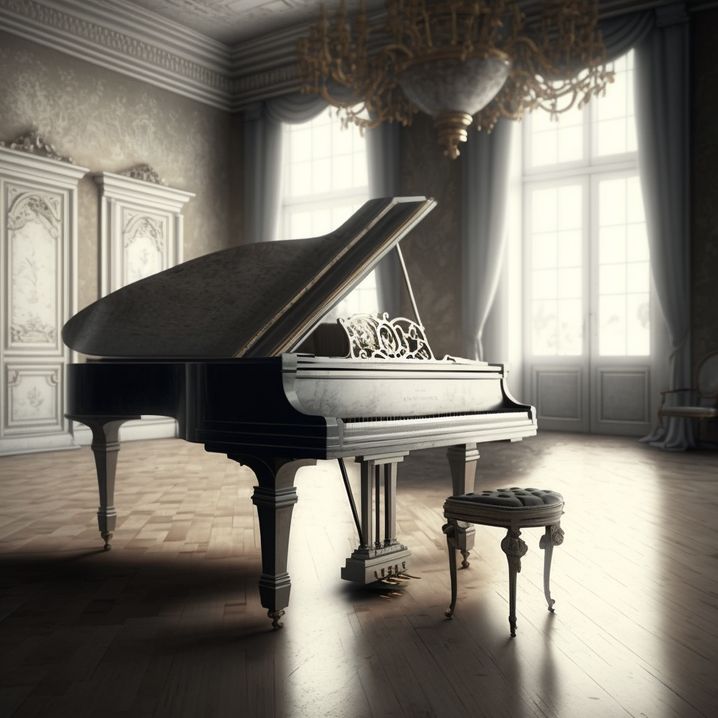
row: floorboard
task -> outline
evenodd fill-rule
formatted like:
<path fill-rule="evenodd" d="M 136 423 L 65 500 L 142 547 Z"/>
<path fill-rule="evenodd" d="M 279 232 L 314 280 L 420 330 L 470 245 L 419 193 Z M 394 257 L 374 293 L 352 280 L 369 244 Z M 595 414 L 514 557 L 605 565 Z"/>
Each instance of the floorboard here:
<path fill-rule="evenodd" d="M 126 443 L 120 453 L 116 502 L 119 518 L 112 552 L 102 552 L 95 519 L 97 497 L 91 451 L 81 450 L 0 458 L 0 717 L 148 716 L 429 717 L 687 718 L 716 715 L 718 708 L 718 520 L 718 452 L 665 453 L 628 439 L 544 432 L 533 440 L 481 446 L 479 484 L 486 489 L 506 485 L 547 487 L 565 494 L 565 542 L 554 551 L 552 587 L 557 613 L 548 614 L 543 598 L 540 529 L 522 532 L 529 546 L 518 580 L 518 637 L 509 639 L 507 570 L 499 530 L 480 526 L 470 568 L 459 572 L 459 600 L 453 621 L 442 616 L 450 595 L 441 506 L 451 484 L 443 449 L 409 456 L 399 471 L 398 535 L 412 550 L 411 578 L 395 598 L 380 590 L 357 588 L 340 580 L 339 569 L 354 546 L 356 532 L 336 465 L 325 461 L 298 474 L 289 568 L 294 582 L 284 630 L 273 632 L 258 599 L 259 531 L 250 497 L 255 480 L 250 470 L 186 442 L 171 440 Z"/>

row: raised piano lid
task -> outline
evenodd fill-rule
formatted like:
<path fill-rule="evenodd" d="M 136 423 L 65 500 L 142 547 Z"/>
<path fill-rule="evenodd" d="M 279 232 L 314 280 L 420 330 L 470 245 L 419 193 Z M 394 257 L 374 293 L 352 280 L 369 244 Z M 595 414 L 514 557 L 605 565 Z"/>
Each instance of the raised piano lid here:
<path fill-rule="evenodd" d="M 63 340 L 69 347 L 89 355 L 124 358 L 214 358 L 271 356 L 293 350 L 334 305 L 344 298 L 405 235 L 432 210 L 436 203 L 423 197 L 398 197 L 369 200 L 335 232 L 315 238 L 246 244 L 199 257 L 119 289 L 77 313 L 63 328 Z"/>

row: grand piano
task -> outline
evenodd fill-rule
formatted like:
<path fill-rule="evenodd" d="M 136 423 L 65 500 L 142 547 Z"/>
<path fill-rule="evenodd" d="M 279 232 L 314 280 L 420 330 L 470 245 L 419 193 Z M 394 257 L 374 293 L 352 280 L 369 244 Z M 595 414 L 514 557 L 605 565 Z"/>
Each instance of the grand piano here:
<path fill-rule="evenodd" d="M 398 242 L 435 207 L 433 200 L 415 197 L 369 200 L 339 229 L 322 237 L 242 245 L 197 258 L 117 290 L 79 312 L 64 326 L 63 339 L 69 347 L 88 356 L 87 361 L 68 366 L 67 417 L 90 427 L 99 489 L 98 526 L 108 550 L 117 521 L 114 496 L 120 425 L 147 414 L 175 417 L 179 436 L 251 468 L 258 480 L 251 499 L 257 508 L 261 540 L 260 600 L 276 628 L 289 602 L 290 587 L 287 560 L 297 470 L 321 459 L 339 459 L 359 535 L 358 545 L 341 570 L 342 578 L 364 584 L 399 576 L 408 570 L 410 551 L 396 536 L 397 465 L 412 451 L 447 446 L 453 493 L 473 491 L 479 442 L 521 439 L 536 433 L 535 409 L 514 400 L 506 390 L 504 366 L 450 357 L 435 358 L 426 338 L 411 294 L 417 320 L 363 315 L 342 320 L 348 356 L 317 356 L 300 349 L 312 346 L 323 317 L 393 249 L 401 256 Z M 357 509 L 342 459 L 347 457 L 360 462 L 360 501 Z M 466 524 L 459 542 L 465 561 L 473 542 L 473 528 Z"/>

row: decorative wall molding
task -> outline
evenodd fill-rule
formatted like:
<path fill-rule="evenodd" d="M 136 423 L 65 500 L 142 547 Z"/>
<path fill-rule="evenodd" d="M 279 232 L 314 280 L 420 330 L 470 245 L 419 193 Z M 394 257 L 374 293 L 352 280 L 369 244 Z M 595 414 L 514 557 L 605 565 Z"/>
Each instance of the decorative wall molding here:
<path fill-rule="evenodd" d="M 168 268 L 182 261 L 183 253 L 183 232 L 182 211 L 185 204 L 196 195 L 186 191 L 164 186 L 155 182 L 156 173 L 146 165 L 140 165 L 148 170 L 139 172 L 153 179 L 148 180 L 107 172 L 98 173 L 92 176 L 101 190 L 100 234 L 101 295 L 105 295 L 120 288 L 130 281 L 142 278 L 150 273 Z M 137 256 L 133 254 L 141 245 L 144 249 Z M 127 270 L 131 264 L 135 269 L 131 271 Z M 144 263 L 146 270 L 140 270 Z"/>
<path fill-rule="evenodd" d="M 216 107 L 230 109 L 231 81 L 230 52 L 226 46 L 122 0 L 65 0 L 61 2 L 50 0 L 0 0 L 0 30 L 7 31 L 85 60 Z"/>
<path fill-rule="evenodd" d="M 231 46 L 215 40 L 125 0 L 0 0 L 0 30 L 12 33 L 74 56 L 212 106 L 235 112 L 251 103 L 297 90 L 299 86 L 295 57 L 296 40 L 307 32 L 308 23 L 304 22 Z M 630 12 L 675 5 L 671 0 L 601 0 L 600 17 L 614 17 Z M 689 0 L 682 4 L 689 13 L 718 7 L 718 0 Z M 524 0 L 522 6 L 529 17 L 535 15 L 541 0 Z"/>
<path fill-rule="evenodd" d="M 157 171 L 147 164 L 140 164 L 119 173 L 120 175 L 145 182 L 160 185 L 166 185 L 166 182 L 162 180 Z"/>
<path fill-rule="evenodd" d="M 635 362 L 618 363 L 614 366 L 607 365 L 595 367 L 593 383 L 595 397 L 592 401 L 594 414 L 592 418 L 595 429 L 599 433 L 643 436 L 650 432 L 652 419 L 651 410 L 651 372 L 649 364 L 641 365 Z"/>
<path fill-rule="evenodd" d="M 71 157 L 61 155 L 57 152 L 54 146 L 46 142 L 35 128 L 33 128 L 12 140 L 4 141 L 0 141 L 0 146 L 9 149 L 32 153 L 47 158 L 70 163 L 74 163 Z"/>
<path fill-rule="evenodd" d="M 587 408 L 588 394 L 588 373 L 580 366 L 563 365 L 562 363 L 550 364 L 536 364 L 531 367 L 529 388 L 532 402 L 537 408 L 537 419 L 543 428 L 552 430 L 589 431 L 589 421 Z"/>
<path fill-rule="evenodd" d="M 0 297 L 0 454 L 72 448 L 73 444 L 68 422 L 64 416 L 64 366 L 72 356 L 60 338 L 62 326 L 77 309 L 77 186 L 87 169 L 52 157 L 59 156 L 49 144 L 40 140 L 23 151 L 0 146 L 0 285 L 3 289 Z M 38 147 L 52 156 L 46 157 L 35 152 Z"/>

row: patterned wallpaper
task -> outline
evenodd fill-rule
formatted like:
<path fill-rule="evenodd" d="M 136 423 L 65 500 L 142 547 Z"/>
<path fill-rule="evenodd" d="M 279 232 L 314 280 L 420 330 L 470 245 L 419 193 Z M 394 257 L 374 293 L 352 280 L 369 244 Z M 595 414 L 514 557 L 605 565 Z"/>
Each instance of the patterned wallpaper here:
<path fill-rule="evenodd" d="M 98 67 L 12 35 L 0 34 L 0 139 L 11 139 L 33 126 L 60 152 L 94 171 L 118 172 L 140 163 L 149 163 L 169 186 L 194 192 L 198 195 L 185 207 L 185 260 L 235 243 L 238 218 L 230 216 L 231 158 L 231 118 L 227 114 L 161 89 Z M 98 189 L 90 177 L 81 180 L 79 196 L 79 307 L 85 306 L 98 296 Z"/>
<path fill-rule="evenodd" d="M 718 133 L 718 46 L 715 41 L 718 31 L 718 10 L 700 13 L 700 22 L 693 22 L 693 73 L 691 179 L 692 206 L 691 210 L 692 254 L 692 347 L 694 364 L 711 351 L 718 351 L 718 236 Z"/>

